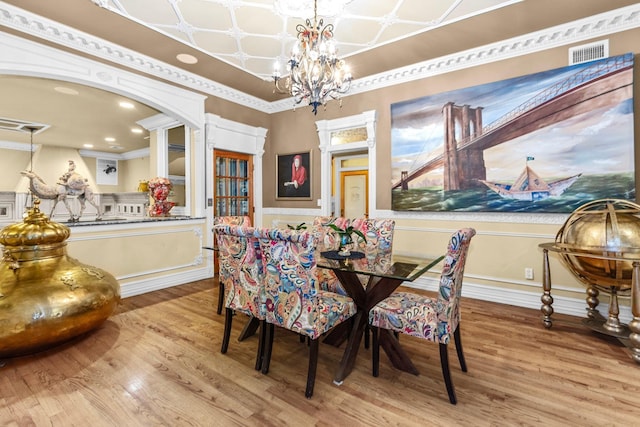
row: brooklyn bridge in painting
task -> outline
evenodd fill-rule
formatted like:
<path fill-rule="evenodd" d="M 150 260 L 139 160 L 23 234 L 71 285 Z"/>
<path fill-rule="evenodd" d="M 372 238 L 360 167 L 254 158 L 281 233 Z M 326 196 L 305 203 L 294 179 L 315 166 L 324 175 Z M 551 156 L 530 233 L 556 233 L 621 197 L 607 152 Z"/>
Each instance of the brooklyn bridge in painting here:
<path fill-rule="evenodd" d="M 485 150 L 508 142 L 518 137 L 555 124 L 577 115 L 588 112 L 593 109 L 616 105 L 632 97 L 633 87 L 633 54 L 627 54 L 599 61 L 589 66 L 537 93 L 525 102 L 493 122 L 485 126 L 483 122 L 483 106 L 458 105 L 454 102 L 446 102 L 442 108 L 442 115 L 444 123 L 444 139 L 442 152 L 410 170 L 402 170 L 399 181 L 392 183 L 392 189 L 408 190 L 410 182 L 427 173 L 441 168 L 443 172 L 443 190 L 464 190 L 483 186 L 482 181 L 487 179 L 484 155 Z"/>

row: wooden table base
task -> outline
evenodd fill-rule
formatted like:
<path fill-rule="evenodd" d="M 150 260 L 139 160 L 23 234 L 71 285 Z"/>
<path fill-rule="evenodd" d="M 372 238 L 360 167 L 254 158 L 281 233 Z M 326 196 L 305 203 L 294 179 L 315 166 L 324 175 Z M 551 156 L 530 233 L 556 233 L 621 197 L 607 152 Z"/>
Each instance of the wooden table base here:
<path fill-rule="evenodd" d="M 380 278 L 371 276 L 367 284 L 363 286 L 357 274 L 353 272 L 341 270 L 333 270 L 347 292 L 353 299 L 358 309 L 358 313 L 354 317 L 343 357 L 334 378 L 334 383 L 340 385 L 353 369 L 366 327 L 368 323 L 368 317 L 370 309 L 392 293 L 404 280 L 385 277 Z M 385 334 L 381 334 L 381 346 L 396 368 L 417 375 L 417 370 L 406 353 L 401 347 L 398 341 L 391 332 L 391 338 L 386 337 Z"/>

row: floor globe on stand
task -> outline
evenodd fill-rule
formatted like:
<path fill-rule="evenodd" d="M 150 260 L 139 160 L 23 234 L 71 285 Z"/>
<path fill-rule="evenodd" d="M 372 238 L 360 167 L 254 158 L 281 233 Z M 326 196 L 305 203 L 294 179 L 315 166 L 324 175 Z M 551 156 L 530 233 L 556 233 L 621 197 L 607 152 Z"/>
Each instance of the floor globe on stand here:
<path fill-rule="evenodd" d="M 611 199 L 601 199 L 582 205 L 571 214 L 556 235 L 556 245 L 561 246 L 565 251 L 560 253 L 562 261 L 573 274 L 587 286 L 588 317 L 584 322 L 591 328 L 610 335 L 621 337 L 628 337 L 629 329 L 619 321 L 618 295 L 628 296 L 632 285 L 633 261 L 638 259 L 640 252 L 640 205 L 627 200 Z M 610 295 L 610 302 L 608 318 L 604 319 L 597 310 L 600 292 Z"/>

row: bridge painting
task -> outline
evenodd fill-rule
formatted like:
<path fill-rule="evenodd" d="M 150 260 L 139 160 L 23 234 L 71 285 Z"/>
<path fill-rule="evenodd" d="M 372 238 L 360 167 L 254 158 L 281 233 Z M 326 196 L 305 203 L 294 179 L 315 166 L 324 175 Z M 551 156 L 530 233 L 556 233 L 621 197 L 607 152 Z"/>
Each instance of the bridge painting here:
<path fill-rule="evenodd" d="M 635 199 L 633 107 L 633 53 L 429 96 L 391 105 L 392 135 L 392 209 L 423 211 L 470 211 L 570 212 L 584 203 L 600 198 Z M 503 197 L 485 186 L 482 181 L 507 183 L 516 181 L 526 167 L 535 170 L 536 175 L 548 182 L 579 175 L 578 179 L 561 194 L 542 199 L 516 200 Z"/>

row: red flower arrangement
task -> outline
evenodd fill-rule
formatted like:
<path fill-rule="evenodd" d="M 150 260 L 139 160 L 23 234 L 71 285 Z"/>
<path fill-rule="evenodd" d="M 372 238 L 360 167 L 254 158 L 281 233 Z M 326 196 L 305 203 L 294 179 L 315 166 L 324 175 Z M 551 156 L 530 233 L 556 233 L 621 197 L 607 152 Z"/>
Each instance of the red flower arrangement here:
<path fill-rule="evenodd" d="M 148 184 L 150 194 L 154 201 L 154 202 L 149 208 L 149 215 L 153 217 L 157 217 L 170 216 L 169 212 L 175 205 L 175 203 L 166 200 L 170 193 L 172 186 L 172 182 L 167 178 L 161 177 L 157 177 L 150 180 Z"/>

